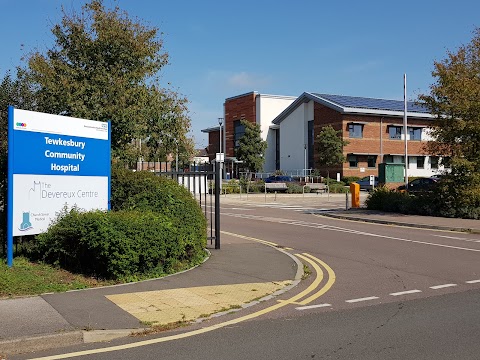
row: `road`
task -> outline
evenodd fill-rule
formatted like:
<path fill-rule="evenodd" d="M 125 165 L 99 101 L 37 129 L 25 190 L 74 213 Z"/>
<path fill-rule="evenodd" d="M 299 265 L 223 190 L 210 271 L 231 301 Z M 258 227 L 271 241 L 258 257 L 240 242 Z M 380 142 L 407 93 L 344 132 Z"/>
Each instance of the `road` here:
<path fill-rule="evenodd" d="M 260 311 L 260 315 L 236 322 L 235 320 L 212 331 L 200 332 L 194 336 L 117 351 L 84 355 L 81 359 L 190 359 L 454 359 L 480 359 L 480 347 L 478 338 L 480 323 L 480 236 L 468 234 L 380 225 L 338 220 L 322 217 L 320 211 L 315 212 L 316 204 L 297 203 L 281 204 L 277 202 L 226 202 L 222 203 L 222 219 L 223 241 L 228 241 L 228 236 L 244 236 L 254 240 L 270 242 L 299 258 L 313 270 L 310 277 L 281 298 L 259 306 L 245 312 L 250 314 Z M 342 207 L 342 200 L 332 200 L 321 207 Z M 92 348 L 92 345 L 63 350 L 65 352 Z M 128 344 L 135 340 L 127 339 L 114 344 Z M 39 355 L 57 354 L 63 351 L 57 350 Z M 172 336 L 184 333 L 189 330 L 178 330 Z M 30 358 L 22 354 L 18 359 Z"/>

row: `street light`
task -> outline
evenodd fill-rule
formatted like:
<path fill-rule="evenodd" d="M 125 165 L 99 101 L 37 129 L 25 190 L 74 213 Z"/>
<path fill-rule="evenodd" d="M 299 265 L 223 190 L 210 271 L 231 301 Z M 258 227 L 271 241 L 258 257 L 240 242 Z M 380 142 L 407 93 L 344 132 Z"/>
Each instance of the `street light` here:
<path fill-rule="evenodd" d="M 218 118 L 219 128 L 219 151 L 220 155 L 219 156 L 220 166 L 219 171 L 220 169 L 220 190 L 222 187 L 223 178 L 222 175 L 222 126 L 224 119 L 220 117 Z"/>
<path fill-rule="evenodd" d="M 218 118 L 219 128 L 219 152 L 222 153 L 222 130 L 223 118 Z"/>

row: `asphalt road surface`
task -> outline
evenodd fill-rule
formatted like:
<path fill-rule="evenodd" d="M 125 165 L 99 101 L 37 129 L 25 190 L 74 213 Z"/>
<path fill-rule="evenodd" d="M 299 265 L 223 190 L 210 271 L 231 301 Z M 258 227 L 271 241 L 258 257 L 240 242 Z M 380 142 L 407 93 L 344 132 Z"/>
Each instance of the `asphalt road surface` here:
<path fill-rule="evenodd" d="M 295 294 L 284 294 L 285 306 L 279 307 L 278 299 L 245 312 L 250 313 L 273 306 L 278 306 L 274 311 L 266 311 L 245 321 L 235 323 L 210 331 L 183 338 L 181 334 L 191 330 L 183 329 L 157 337 L 173 336 L 172 341 L 156 342 L 132 348 L 120 348 L 114 352 L 88 353 L 76 358 L 89 359 L 344 359 L 480 359 L 480 235 L 437 231 L 336 220 L 305 212 L 312 212 L 314 204 L 299 204 L 223 203 L 222 208 L 222 230 L 227 236 L 244 236 L 275 244 L 299 258 L 313 270 L 311 276 L 297 287 L 296 293 L 316 287 L 304 301 L 291 298 Z M 116 345 L 121 346 L 146 339 L 120 339 L 109 344 L 91 345 L 15 357 L 24 359 Z"/>

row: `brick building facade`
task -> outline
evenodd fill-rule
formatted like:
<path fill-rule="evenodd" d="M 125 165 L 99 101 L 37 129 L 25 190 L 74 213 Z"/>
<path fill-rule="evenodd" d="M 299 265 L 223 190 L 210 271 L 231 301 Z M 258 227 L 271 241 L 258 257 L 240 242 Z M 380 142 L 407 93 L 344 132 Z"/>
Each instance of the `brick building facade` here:
<path fill-rule="evenodd" d="M 226 150 L 226 158 L 235 158 L 235 145 L 242 133 L 239 121 L 244 119 L 261 125 L 263 137 L 268 143 L 264 172 L 272 172 L 278 170 L 293 174 L 305 174 L 316 168 L 325 174 L 327 170 L 332 174 L 339 173 L 341 177 L 356 176 L 378 175 L 378 164 L 382 162 L 403 163 L 405 150 L 403 126 L 403 101 L 308 93 L 304 93 L 298 97 L 290 97 L 260 94 L 253 92 L 226 99 L 224 105 L 224 142 Z M 408 129 L 407 133 L 409 172 L 410 176 L 430 176 L 442 170 L 437 157 L 426 153 L 425 145 L 430 139 L 428 130 L 433 118 L 423 106 L 408 101 Z M 345 163 L 327 168 L 320 168 L 317 163 L 318 155 L 315 145 L 315 139 L 325 125 L 331 125 L 337 130 L 341 130 L 343 139 L 349 142 L 342 150 L 347 159 Z M 219 149 L 219 126 L 203 130 L 209 133 L 208 157 L 213 160 Z"/>

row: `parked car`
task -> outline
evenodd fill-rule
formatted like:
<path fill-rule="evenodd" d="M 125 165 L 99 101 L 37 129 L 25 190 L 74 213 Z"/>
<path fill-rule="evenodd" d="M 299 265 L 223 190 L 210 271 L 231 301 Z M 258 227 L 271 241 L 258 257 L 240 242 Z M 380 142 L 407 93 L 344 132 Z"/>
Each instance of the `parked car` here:
<path fill-rule="evenodd" d="M 290 176 L 280 175 L 271 175 L 264 180 L 266 184 L 267 183 L 285 182 L 292 182 L 296 181 Z"/>
<path fill-rule="evenodd" d="M 370 185 L 370 178 L 371 177 L 367 176 L 360 179 L 361 180 L 353 181 L 356 183 L 360 185 L 360 190 L 372 190 L 372 185 Z M 377 187 L 378 185 L 378 177 L 375 177 L 374 182 L 374 187 Z"/>
<path fill-rule="evenodd" d="M 438 183 L 439 179 L 440 178 L 435 177 L 425 178 L 421 177 L 423 178 L 417 178 L 408 182 L 408 186 L 406 189 L 405 185 L 402 185 L 397 188 L 398 191 L 402 191 L 404 192 L 406 191 L 410 193 L 415 193 L 427 191 L 431 191 L 436 184 Z"/>

